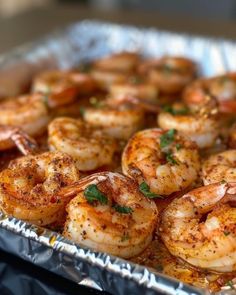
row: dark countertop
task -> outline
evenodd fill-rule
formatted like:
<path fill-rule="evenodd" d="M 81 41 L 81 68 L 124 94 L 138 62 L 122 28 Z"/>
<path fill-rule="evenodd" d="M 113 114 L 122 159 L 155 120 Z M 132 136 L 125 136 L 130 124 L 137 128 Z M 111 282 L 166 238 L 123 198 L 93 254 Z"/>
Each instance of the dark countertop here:
<path fill-rule="evenodd" d="M 232 39 L 236 39 L 236 22 L 232 21 L 222 21 L 190 18 L 164 14 L 157 11 L 153 12 L 130 11 L 108 11 L 94 10 L 77 5 L 57 5 L 46 8 L 40 8 L 20 14 L 12 18 L 0 20 L 0 53 L 8 50 L 16 46 L 35 39 L 52 31 L 59 27 L 64 26 L 73 22 L 85 19 L 95 19 L 142 26 L 152 26 L 161 29 L 179 32 L 186 32 L 199 35 L 208 35 L 218 37 L 223 37 Z"/>

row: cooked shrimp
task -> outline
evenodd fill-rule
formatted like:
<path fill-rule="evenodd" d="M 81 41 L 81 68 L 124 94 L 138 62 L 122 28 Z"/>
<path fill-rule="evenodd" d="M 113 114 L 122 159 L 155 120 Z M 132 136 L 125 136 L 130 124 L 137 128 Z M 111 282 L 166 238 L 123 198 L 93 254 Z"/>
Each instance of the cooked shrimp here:
<path fill-rule="evenodd" d="M 189 138 L 190 140 L 195 141 L 200 148 L 204 148 L 211 147 L 215 142 L 220 132 L 220 127 L 219 129 L 220 124 L 218 119 L 215 114 L 209 114 L 198 112 L 192 112 L 184 108 L 182 109 L 187 111 L 185 114 L 181 114 L 181 109 L 174 112 L 162 112 L 157 116 L 158 125 L 163 129 L 174 129 L 178 130 L 179 134 L 181 134 Z"/>
<path fill-rule="evenodd" d="M 46 105 L 45 105 L 43 96 L 39 94 L 29 94 L 8 100 L 0 103 L 0 125 L 16 126 L 21 128 L 25 132 L 31 136 L 35 136 L 43 133 L 46 129 L 49 120 L 48 111 Z"/>
<path fill-rule="evenodd" d="M 139 55 L 135 53 L 127 52 L 121 52 L 123 53 L 114 54 L 96 61 L 93 65 L 90 73 L 95 80 L 102 89 L 108 90 L 112 84 L 117 83 L 123 83 L 128 80 L 130 76 L 134 70 L 137 64 L 139 59 Z"/>
<path fill-rule="evenodd" d="M 122 157 L 122 169 L 124 174 L 136 179 L 139 183 L 146 182 L 152 192 L 162 195 L 168 195 L 176 191 L 180 191 L 189 186 L 197 179 L 200 163 L 198 151 L 196 144 L 183 138 L 177 134 L 175 130 L 163 131 L 160 129 L 154 128 L 138 132 L 130 139 L 124 150 Z"/>
<path fill-rule="evenodd" d="M 32 88 L 33 92 L 43 93 L 46 97 L 49 107 L 53 108 L 58 106 L 65 105 L 71 103 L 75 100 L 78 95 L 84 95 L 93 93 L 96 87 L 96 83 L 88 74 L 72 71 L 56 71 L 52 71 L 44 72 L 40 74 L 34 79 Z"/>
<path fill-rule="evenodd" d="M 105 172 L 91 175 L 83 179 L 73 188 L 68 190 L 76 191 L 76 196 L 71 200 L 67 207 L 68 214 L 63 233 L 66 237 L 82 245 L 93 249 L 97 251 L 105 252 L 125 258 L 132 257 L 142 252 L 152 240 L 153 232 L 157 223 L 158 213 L 155 203 L 151 200 L 145 197 L 139 192 L 137 184 L 133 180 L 118 173 Z"/>
<path fill-rule="evenodd" d="M 93 63 L 93 67 L 104 71 L 119 72 L 129 72 L 134 70 L 137 65 L 138 62 L 140 57 L 137 53 L 129 52 L 120 52 L 122 53 L 113 54 L 103 58 L 99 59 Z"/>
<path fill-rule="evenodd" d="M 127 83 L 117 83 L 110 86 L 109 93 L 110 97 L 108 99 L 108 104 L 112 106 L 126 104 L 124 103 L 132 104 L 136 105 L 144 109 L 144 110 L 156 112 L 159 111 L 159 107 L 157 104 L 157 98 L 158 92 L 156 87 L 152 84 L 143 82 L 139 83 L 129 83 L 125 82 Z"/>
<path fill-rule="evenodd" d="M 227 74 L 211 78 L 199 79 L 188 85 L 184 93 L 183 99 L 189 107 L 193 109 L 197 107 L 198 109 L 198 105 L 202 103 L 206 96 L 212 96 L 216 98 L 219 104 L 220 111 L 224 113 L 236 113 L 236 73 L 227 73 Z"/>
<path fill-rule="evenodd" d="M 115 140 L 104 134 L 104 132 L 96 128 L 91 127 L 90 125 L 83 121 L 64 117 L 54 119 L 50 124 L 48 128 L 49 136 L 49 146 L 51 150 L 57 150 L 66 153 L 70 155 L 75 159 L 78 169 L 82 171 L 88 171 L 93 170 L 104 165 L 111 164 L 113 159 L 113 155 L 116 149 L 116 145 Z"/>
<path fill-rule="evenodd" d="M 167 94 L 175 94 L 181 92 L 186 85 L 196 77 L 197 73 L 197 68 L 195 63 L 191 60 L 186 58 L 180 57 L 169 56 L 165 56 L 159 59 L 149 60 L 140 65 L 139 70 L 140 73 L 148 76 L 150 82 L 157 86 L 160 91 Z"/>
<path fill-rule="evenodd" d="M 111 71 L 106 71 L 99 69 L 93 68 L 90 73 L 93 78 L 101 89 L 104 90 L 109 90 L 112 84 L 119 83 L 123 83 L 129 79 L 130 74 L 128 73 L 119 72 Z"/>
<path fill-rule="evenodd" d="M 37 144 L 35 140 L 29 136 L 19 128 L 10 126 L 0 126 L 0 151 L 5 150 L 6 150 L 15 146 L 21 151 L 23 155 L 33 154 L 38 148 Z"/>
<path fill-rule="evenodd" d="M 9 167 L 0 173 L 0 209 L 7 214 L 23 220 L 31 222 L 43 226 L 51 224 L 61 219 L 65 213 L 65 206 L 71 198 L 69 198 L 59 194 L 60 190 L 65 186 L 73 184 L 79 180 L 79 174 L 72 158 L 68 155 L 58 152 L 47 152 L 42 154 L 26 156 L 18 159 L 10 163 Z"/>
<path fill-rule="evenodd" d="M 202 176 L 204 184 L 205 185 L 222 181 L 223 180 L 229 182 L 236 182 L 236 150 L 228 150 L 211 156 L 203 163 L 202 168 Z"/>
<path fill-rule="evenodd" d="M 134 133 L 138 130 L 142 128 L 144 121 L 144 115 L 143 111 L 135 108 L 126 108 L 120 107 L 114 108 L 105 106 L 102 108 L 90 108 L 86 109 L 83 116 L 85 121 L 89 124 L 95 127 L 99 128 L 106 134 L 114 138 L 127 140 Z"/>
<path fill-rule="evenodd" d="M 186 194 L 180 198 L 175 200 L 167 207 L 163 213 L 160 228 L 161 236 L 166 246 L 173 255 L 183 259 L 194 266 L 214 271 L 225 272 L 236 271 L 236 210 L 235 206 L 236 202 L 236 182 L 231 183 L 218 183 L 212 184 L 195 189 Z"/>

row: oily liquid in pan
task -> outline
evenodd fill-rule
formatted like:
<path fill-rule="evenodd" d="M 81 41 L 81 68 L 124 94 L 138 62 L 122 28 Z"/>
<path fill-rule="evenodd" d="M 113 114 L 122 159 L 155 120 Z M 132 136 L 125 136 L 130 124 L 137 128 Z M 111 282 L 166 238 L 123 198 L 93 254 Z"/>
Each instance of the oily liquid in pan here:
<path fill-rule="evenodd" d="M 136 263 L 150 267 L 151 267 L 153 271 L 160 272 L 172 277 L 174 277 L 186 283 L 202 288 L 206 288 L 214 292 L 219 291 L 223 285 L 224 286 L 235 278 L 235 274 L 219 274 L 197 269 L 178 259 L 170 254 L 162 242 L 158 233 L 156 232 L 152 241 L 148 247 L 139 255 L 130 260 Z M 81 111 L 85 107 L 100 103 L 100 98 L 104 95 L 101 93 L 97 93 L 96 98 L 83 97 L 72 104 L 64 107 L 63 106 L 53 110 L 52 115 L 53 117 L 64 116 L 77 117 L 81 116 Z M 7 167 L 8 163 L 20 155 L 17 150 L 11 150 L 9 151 L 1 152 L 0 157 L 0 168 L 1 170 Z M 106 170 L 112 171 L 121 172 L 120 161 L 120 155 L 119 153 L 114 156 L 114 162 L 111 166 L 101 167 L 95 171 L 82 173 L 83 177 L 95 172 L 108 171 Z M 180 193 L 174 193 L 166 199 L 156 199 L 155 201 L 159 211 L 160 212 L 175 198 L 182 196 L 187 190 Z M 225 146 L 218 143 L 212 148 L 202 152 L 202 156 L 204 157 L 210 154 L 224 150 Z M 38 138 L 37 139 L 41 150 L 43 151 L 48 149 L 47 142 L 47 134 L 45 134 Z M 152 127 L 156 127 L 156 123 L 155 116 L 150 115 L 147 120 L 145 126 Z M 165 104 L 169 98 L 164 97 L 163 100 Z M 57 228 L 57 231 L 61 232 L 62 228 Z"/>

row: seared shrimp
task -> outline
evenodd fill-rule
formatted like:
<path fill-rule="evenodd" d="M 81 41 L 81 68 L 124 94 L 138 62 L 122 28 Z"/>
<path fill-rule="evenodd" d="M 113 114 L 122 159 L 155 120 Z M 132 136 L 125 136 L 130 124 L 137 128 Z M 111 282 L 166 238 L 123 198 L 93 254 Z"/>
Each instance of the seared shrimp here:
<path fill-rule="evenodd" d="M 108 90 L 112 84 L 117 83 L 123 83 L 127 81 L 129 77 L 132 73 L 137 65 L 139 59 L 139 55 L 135 53 L 123 52 L 122 53 L 114 54 L 110 56 L 101 59 L 95 62 L 92 67 L 91 74 L 98 84 L 102 89 Z"/>
<path fill-rule="evenodd" d="M 46 105 L 45 105 L 43 96 L 39 94 L 30 94 L 8 100 L 0 103 L 0 125 L 4 125 L 15 126 L 19 127 L 24 131 L 31 136 L 35 136 L 43 133 L 46 129 L 49 120 L 48 111 Z"/>
<path fill-rule="evenodd" d="M 216 98 L 219 104 L 220 112 L 227 113 L 236 113 L 236 73 L 227 73 L 227 74 L 210 78 L 200 79 L 195 81 L 187 86 L 183 97 L 184 100 L 189 107 L 193 109 L 197 108 L 202 102 L 205 98 L 205 96 L 211 96 Z"/>
<path fill-rule="evenodd" d="M 139 183 L 146 182 L 152 192 L 162 195 L 168 195 L 176 191 L 180 191 L 189 186 L 197 179 L 200 163 L 198 151 L 196 144 L 183 138 L 177 134 L 175 130 L 164 131 L 160 129 L 155 128 L 153 129 L 149 129 L 136 133 L 129 141 L 123 152 L 122 159 L 122 169 L 124 174 L 137 180 Z"/>
<path fill-rule="evenodd" d="M 142 252 L 152 240 L 153 232 L 157 223 L 158 213 L 155 203 L 140 193 L 136 184 L 133 180 L 118 173 L 106 172 L 91 175 L 83 179 L 71 189 L 67 188 L 69 192 L 77 191 L 76 195 L 70 202 L 67 207 L 68 214 L 63 233 L 66 237 L 82 245 L 93 249 L 97 251 L 105 252 L 125 258 L 132 257 Z"/>
<path fill-rule="evenodd" d="M 35 140 L 29 136 L 19 128 L 11 126 L 0 126 L 0 151 L 5 150 L 6 150 L 15 146 L 21 151 L 23 155 L 33 154 L 38 148 L 37 144 Z"/>
<path fill-rule="evenodd" d="M 175 94 L 181 92 L 185 86 L 195 78 L 197 74 L 197 68 L 195 63 L 191 60 L 186 58 L 180 57 L 165 56 L 159 59 L 149 60 L 140 65 L 139 70 L 140 74 L 147 75 L 150 82 L 157 86 L 160 91 L 167 94 Z"/>
<path fill-rule="evenodd" d="M 236 210 L 235 206 L 236 202 L 236 182 L 232 183 L 218 183 L 212 184 L 195 189 L 186 194 L 180 198 L 175 200 L 167 207 L 163 213 L 160 227 L 160 231 L 162 239 L 172 255 L 179 257 L 186 261 L 190 264 L 194 266 L 220 272 L 227 272 L 236 271 Z"/>
<path fill-rule="evenodd" d="M 65 213 L 65 206 L 70 199 L 69 198 L 59 194 L 60 190 L 65 186 L 73 184 L 79 180 L 79 174 L 72 158 L 68 155 L 58 152 L 47 152 L 42 154 L 26 156 L 18 159 L 10 163 L 9 167 L 0 173 L 0 209 L 7 214 L 15 217 L 21 219 L 43 226 L 51 224 L 62 219 Z"/>
<path fill-rule="evenodd" d="M 138 130 L 142 128 L 144 121 L 144 115 L 143 111 L 135 108 L 122 108 L 124 107 L 114 108 L 106 106 L 102 108 L 90 108 L 86 109 L 83 116 L 85 121 L 92 126 L 99 128 L 106 134 L 117 139 L 121 139 L 126 140 L 134 133 Z"/>
<path fill-rule="evenodd" d="M 228 150 L 211 156 L 203 163 L 202 168 L 202 176 L 204 184 L 205 185 L 222 181 L 232 182 L 236 182 L 236 150 Z"/>
<path fill-rule="evenodd" d="M 157 98 L 158 92 L 156 87 L 152 84 L 143 82 L 139 83 L 129 83 L 117 83 L 110 86 L 109 93 L 110 97 L 108 99 L 108 104 L 112 106 L 126 104 L 133 104 L 138 106 L 143 109 L 149 111 L 156 112 L 160 109 L 157 105 Z"/>
<path fill-rule="evenodd" d="M 168 112 L 162 112 L 158 115 L 157 120 L 159 126 L 164 129 L 176 129 L 181 134 L 189 138 L 190 140 L 195 141 L 200 148 L 204 148 L 211 147 L 215 142 L 220 132 L 219 121 L 215 114 L 209 114 L 198 112 L 192 112 L 184 107 L 182 111 L 187 110 L 186 113 L 181 114 L 181 109 L 179 110 Z"/>
<path fill-rule="evenodd" d="M 77 72 L 67 71 L 61 71 L 57 70 L 59 71 L 54 71 L 44 72 L 40 74 L 34 79 L 32 88 L 33 92 L 43 93 L 46 97 L 48 105 L 52 108 L 71 103 L 75 100 L 78 95 L 90 94 L 96 89 L 95 81 L 87 74 Z"/>
<path fill-rule="evenodd" d="M 109 71 L 114 72 L 112 71 L 119 72 L 130 72 L 134 70 L 137 65 L 138 62 L 140 57 L 137 53 L 129 52 L 120 52 L 122 53 L 113 54 L 106 57 L 100 59 L 94 62 L 93 65 L 96 68 L 105 71 Z"/>
<path fill-rule="evenodd" d="M 71 118 L 62 117 L 54 119 L 50 124 L 48 128 L 49 136 L 49 146 L 51 150 L 57 150 L 66 153 L 70 155 L 75 159 L 78 169 L 82 171 L 86 171 L 93 170 L 104 165 L 111 164 L 113 159 L 113 155 L 116 149 L 116 145 L 115 140 L 106 135 L 100 130 L 92 127 L 88 124 L 80 119 L 76 120 Z"/>

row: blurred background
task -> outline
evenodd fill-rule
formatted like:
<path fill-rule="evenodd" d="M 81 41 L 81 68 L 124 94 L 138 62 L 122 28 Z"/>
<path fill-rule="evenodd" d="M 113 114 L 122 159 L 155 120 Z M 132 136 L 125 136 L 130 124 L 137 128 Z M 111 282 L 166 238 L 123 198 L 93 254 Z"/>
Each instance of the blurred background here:
<path fill-rule="evenodd" d="M 105 10 L 123 9 L 149 11 L 155 10 L 161 13 L 168 14 L 172 14 L 196 18 L 197 17 L 215 19 L 236 19 L 236 0 L 177 0 L 137 0 L 0 0 L 0 17 L 5 18 L 21 13 L 28 10 L 57 4 L 55 3 L 68 4 L 80 4 L 85 5 L 94 9 Z"/>
<path fill-rule="evenodd" d="M 236 0 L 131 0 L 0 0 L 0 54 L 6 52 L 12 48 L 22 44 L 39 38 L 59 28 L 64 27 L 72 23 L 86 19 L 94 19 L 104 21 L 148 27 L 155 27 L 161 30 L 166 30 L 174 32 L 182 32 L 190 34 L 236 39 Z"/>

